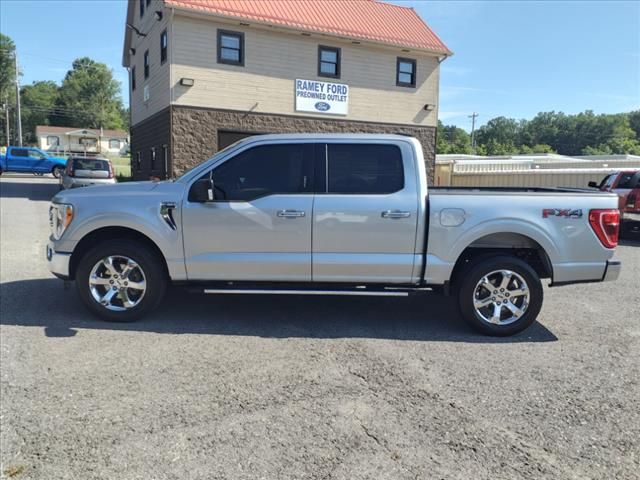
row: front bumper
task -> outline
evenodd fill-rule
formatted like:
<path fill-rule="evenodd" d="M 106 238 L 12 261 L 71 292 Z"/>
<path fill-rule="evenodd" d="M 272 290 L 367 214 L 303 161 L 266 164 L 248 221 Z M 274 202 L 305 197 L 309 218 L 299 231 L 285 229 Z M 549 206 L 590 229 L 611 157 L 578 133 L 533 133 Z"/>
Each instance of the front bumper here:
<path fill-rule="evenodd" d="M 69 279 L 69 269 L 71 254 L 58 252 L 55 251 L 53 243 L 50 241 L 46 248 L 46 257 L 49 270 L 56 276 L 63 279 Z"/>
<path fill-rule="evenodd" d="M 622 266 L 620 261 L 607 261 L 607 265 L 603 276 L 602 281 L 612 281 L 617 280 L 620 274 L 621 268 Z"/>

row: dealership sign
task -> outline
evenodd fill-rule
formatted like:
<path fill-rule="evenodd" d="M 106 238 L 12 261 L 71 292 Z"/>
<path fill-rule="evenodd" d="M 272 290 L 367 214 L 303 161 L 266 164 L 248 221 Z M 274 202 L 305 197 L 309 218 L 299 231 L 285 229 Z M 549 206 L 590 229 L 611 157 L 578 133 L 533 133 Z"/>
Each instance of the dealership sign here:
<path fill-rule="evenodd" d="M 348 103 L 349 89 L 348 85 L 335 83 L 310 80 L 295 79 L 295 107 L 296 111 L 330 114 L 341 115 L 347 115 L 348 111 Z"/>

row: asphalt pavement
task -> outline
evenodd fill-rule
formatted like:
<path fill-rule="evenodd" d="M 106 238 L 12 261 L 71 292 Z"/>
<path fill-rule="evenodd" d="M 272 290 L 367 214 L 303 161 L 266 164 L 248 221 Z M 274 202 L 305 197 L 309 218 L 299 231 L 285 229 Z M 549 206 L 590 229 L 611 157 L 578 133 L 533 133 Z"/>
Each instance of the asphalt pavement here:
<path fill-rule="evenodd" d="M 44 255 L 48 233 L 47 202 L 58 189 L 54 179 L 3 175 L 0 181 L 0 476 L 14 479 L 598 479 L 639 479 L 640 465 L 640 244 L 624 240 L 616 254 L 624 266 L 618 282 L 545 288 L 545 303 L 538 322 L 518 336 L 500 339 L 477 335 L 460 319 L 453 300 L 436 296 L 397 298 L 204 296 L 172 288 L 157 314 L 133 324 L 111 324 L 97 320 L 84 310 L 75 292 L 47 272 Z"/>

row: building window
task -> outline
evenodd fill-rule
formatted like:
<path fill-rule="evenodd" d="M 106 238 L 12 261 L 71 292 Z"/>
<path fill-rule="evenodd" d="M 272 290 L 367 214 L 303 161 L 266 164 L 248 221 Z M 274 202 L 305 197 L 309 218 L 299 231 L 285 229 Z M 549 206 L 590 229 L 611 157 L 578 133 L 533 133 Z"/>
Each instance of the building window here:
<path fill-rule="evenodd" d="M 88 147 L 92 147 L 97 145 L 97 140 L 96 138 L 88 137 L 81 137 L 79 140 L 79 144 Z"/>
<path fill-rule="evenodd" d="M 217 50 L 218 56 L 217 61 L 220 63 L 244 66 L 244 34 L 240 32 L 235 32 L 222 30 L 218 30 L 217 35 L 217 40 L 218 46 Z"/>
<path fill-rule="evenodd" d="M 47 146 L 59 146 L 59 137 L 57 136 L 47 136 L 46 140 Z"/>
<path fill-rule="evenodd" d="M 167 37 L 167 30 L 165 30 L 161 33 L 160 38 L 160 54 L 161 64 L 163 64 L 167 59 L 167 52 L 168 48 Z"/>
<path fill-rule="evenodd" d="M 144 78 L 147 79 L 149 78 L 149 73 L 150 69 L 149 62 L 149 50 L 146 50 L 144 54 Z"/>
<path fill-rule="evenodd" d="M 329 47 L 325 46 L 318 46 L 318 76 L 336 78 L 340 78 L 340 48 Z"/>
<path fill-rule="evenodd" d="M 118 139 L 110 139 L 109 142 L 109 149 L 120 149 L 120 140 Z"/>
<path fill-rule="evenodd" d="M 136 87 L 136 68 L 134 65 L 131 69 L 131 90 L 134 91 L 135 91 Z"/>
<path fill-rule="evenodd" d="M 396 85 L 406 87 L 416 87 L 416 60 L 398 57 L 397 62 Z"/>
<path fill-rule="evenodd" d="M 137 152 L 136 155 L 136 170 L 139 171 L 142 169 L 142 163 L 141 152 Z"/>
<path fill-rule="evenodd" d="M 140 17 L 143 17 L 145 10 L 145 0 L 139 0 L 139 11 Z"/>
<path fill-rule="evenodd" d="M 150 150 L 151 164 L 151 171 L 154 171 L 156 168 L 156 151 L 155 147 L 152 147 Z"/>

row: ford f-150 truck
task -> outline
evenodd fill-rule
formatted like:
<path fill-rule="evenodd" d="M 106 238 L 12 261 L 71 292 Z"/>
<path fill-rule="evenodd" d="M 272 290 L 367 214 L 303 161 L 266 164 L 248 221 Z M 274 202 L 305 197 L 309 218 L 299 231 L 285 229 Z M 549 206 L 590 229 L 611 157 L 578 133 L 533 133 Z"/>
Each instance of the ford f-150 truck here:
<path fill-rule="evenodd" d="M 66 167 L 67 160 L 63 158 L 49 156 L 48 154 L 37 148 L 31 147 L 21 147 L 9 146 L 6 151 L 6 155 L 0 155 L 0 175 L 4 172 L 13 172 L 32 173 L 37 175 L 41 175 L 51 173 L 58 179 Z"/>
<path fill-rule="evenodd" d="M 619 214 L 616 195 L 592 191 L 524 188 L 520 189 L 428 188 L 422 150 L 417 139 L 393 135 L 266 135 L 238 141 L 173 181 L 129 183 L 59 192 L 50 206 L 51 238 L 46 250 L 49 268 L 58 278 L 75 281 L 80 298 L 90 311 L 110 321 L 131 321 L 159 306 L 169 282 L 189 284 L 209 293 L 405 296 L 431 290 L 457 295 L 462 316 L 480 331 L 494 335 L 511 335 L 529 326 L 539 314 L 543 299 L 542 278 L 554 285 L 617 279 L 622 264 L 612 259 L 618 238 Z"/>

